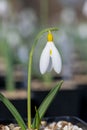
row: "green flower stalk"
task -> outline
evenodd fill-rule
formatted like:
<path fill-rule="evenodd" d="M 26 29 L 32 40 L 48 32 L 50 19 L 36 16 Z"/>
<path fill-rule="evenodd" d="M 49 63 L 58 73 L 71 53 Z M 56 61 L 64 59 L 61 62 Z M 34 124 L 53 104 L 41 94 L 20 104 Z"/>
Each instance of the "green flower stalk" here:
<path fill-rule="evenodd" d="M 46 29 L 40 32 L 35 39 L 35 40 L 31 49 L 29 56 L 28 72 L 28 94 L 27 105 L 28 109 L 27 107 L 28 113 L 28 128 L 31 129 L 31 77 L 32 63 L 32 59 L 34 51 L 34 50 L 38 42 L 38 41 L 43 34 L 47 32 L 49 32 L 49 33 L 48 36 L 48 42 L 50 42 L 50 45 L 53 40 L 53 37 L 51 33 L 50 32 L 51 31 L 56 31 L 59 29 L 57 28 L 49 28 L 47 29 Z M 48 54 L 52 55 L 52 51 L 55 51 L 55 47 L 53 45 L 52 49 L 48 50 L 51 52 Z M 42 67 L 43 62 L 41 62 L 43 59 L 44 59 L 42 55 L 41 61 L 40 60 L 41 64 L 40 62 L 40 67 L 41 65 Z M 61 68 L 61 65 L 59 66 L 59 70 L 55 70 L 59 72 L 60 72 Z M 58 52 L 58 57 L 56 57 L 60 60 L 60 57 L 58 51 L 57 54 Z M 60 61 L 57 63 L 61 64 L 61 62 Z M 41 68 L 42 71 L 44 70 Z M 56 58 L 54 57 L 53 57 L 54 59 Z M 43 66 L 45 66 L 45 62 L 44 65 Z M 57 68 L 56 66 L 55 68 Z M 43 71 L 42 74 L 43 73 L 44 73 Z"/>

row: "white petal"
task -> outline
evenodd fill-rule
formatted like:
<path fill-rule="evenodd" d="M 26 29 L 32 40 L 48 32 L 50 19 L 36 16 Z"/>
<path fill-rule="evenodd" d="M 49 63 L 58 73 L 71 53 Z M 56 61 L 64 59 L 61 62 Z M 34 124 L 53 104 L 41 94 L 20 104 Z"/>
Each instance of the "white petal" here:
<path fill-rule="evenodd" d="M 50 57 L 49 53 L 50 47 L 49 49 L 49 45 L 48 42 L 42 52 L 40 59 L 40 72 L 43 74 L 46 72 L 49 65 Z"/>
<path fill-rule="evenodd" d="M 51 43 L 52 50 L 52 54 L 51 58 L 52 56 L 52 61 L 53 67 L 55 71 L 55 72 L 60 73 L 61 72 L 62 64 L 61 57 L 57 49 L 54 44 L 55 43 Z"/>
<path fill-rule="evenodd" d="M 52 69 L 53 68 L 52 63 L 52 58 L 50 57 L 48 68 L 47 67 L 47 72 L 50 72 Z"/>

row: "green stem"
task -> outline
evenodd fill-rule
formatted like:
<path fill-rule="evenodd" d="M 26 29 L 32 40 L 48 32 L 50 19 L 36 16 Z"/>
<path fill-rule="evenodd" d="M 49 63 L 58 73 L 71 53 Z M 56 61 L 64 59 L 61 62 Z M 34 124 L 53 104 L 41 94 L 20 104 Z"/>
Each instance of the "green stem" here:
<path fill-rule="evenodd" d="M 29 60 L 28 73 L 28 99 L 27 106 L 28 108 L 27 107 L 28 113 L 28 127 L 30 130 L 31 126 L 31 76 L 32 62 L 32 54 L 31 52 L 29 56 Z"/>
<path fill-rule="evenodd" d="M 47 28 L 49 29 L 45 29 L 39 33 L 35 39 L 35 40 L 32 47 L 30 52 L 29 55 L 28 69 L 28 92 L 27 90 L 28 94 L 27 105 L 28 109 L 27 107 L 28 115 L 28 129 L 31 129 L 31 77 L 32 63 L 32 59 L 34 51 L 35 48 L 38 42 L 38 41 L 42 35 L 50 30 L 51 31 L 56 31 L 59 29 L 57 28 Z"/>

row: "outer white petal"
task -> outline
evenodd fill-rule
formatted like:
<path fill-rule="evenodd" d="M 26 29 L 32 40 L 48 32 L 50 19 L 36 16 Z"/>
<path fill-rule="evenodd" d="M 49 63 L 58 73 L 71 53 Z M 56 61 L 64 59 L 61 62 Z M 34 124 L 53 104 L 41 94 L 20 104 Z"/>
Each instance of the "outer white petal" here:
<path fill-rule="evenodd" d="M 46 72 L 49 65 L 50 57 L 49 53 L 50 47 L 49 49 L 49 45 L 48 42 L 42 52 L 40 59 L 40 70 L 41 74 L 44 74 Z"/>
<path fill-rule="evenodd" d="M 60 73 L 62 68 L 62 64 L 61 57 L 57 49 L 54 44 L 55 43 L 51 43 L 52 52 L 52 56 L 50 57 L 52 57 L 52 61 L 53 67 L 55 71 L 55 72 Z"/>

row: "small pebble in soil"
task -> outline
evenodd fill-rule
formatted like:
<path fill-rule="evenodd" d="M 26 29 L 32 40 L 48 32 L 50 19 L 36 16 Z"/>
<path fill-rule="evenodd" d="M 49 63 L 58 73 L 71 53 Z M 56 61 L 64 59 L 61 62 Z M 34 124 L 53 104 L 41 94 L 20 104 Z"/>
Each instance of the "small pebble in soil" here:
<path fill-rule="evenodd" d="M 4 130 L 4 125 L 0 124 L 0 130 Z"/>
<path fill-rule="evenodd" d="M 6 127 L 5 125 L 4 130 L 10 130 L 10 129 L 7 125 Z"/>

